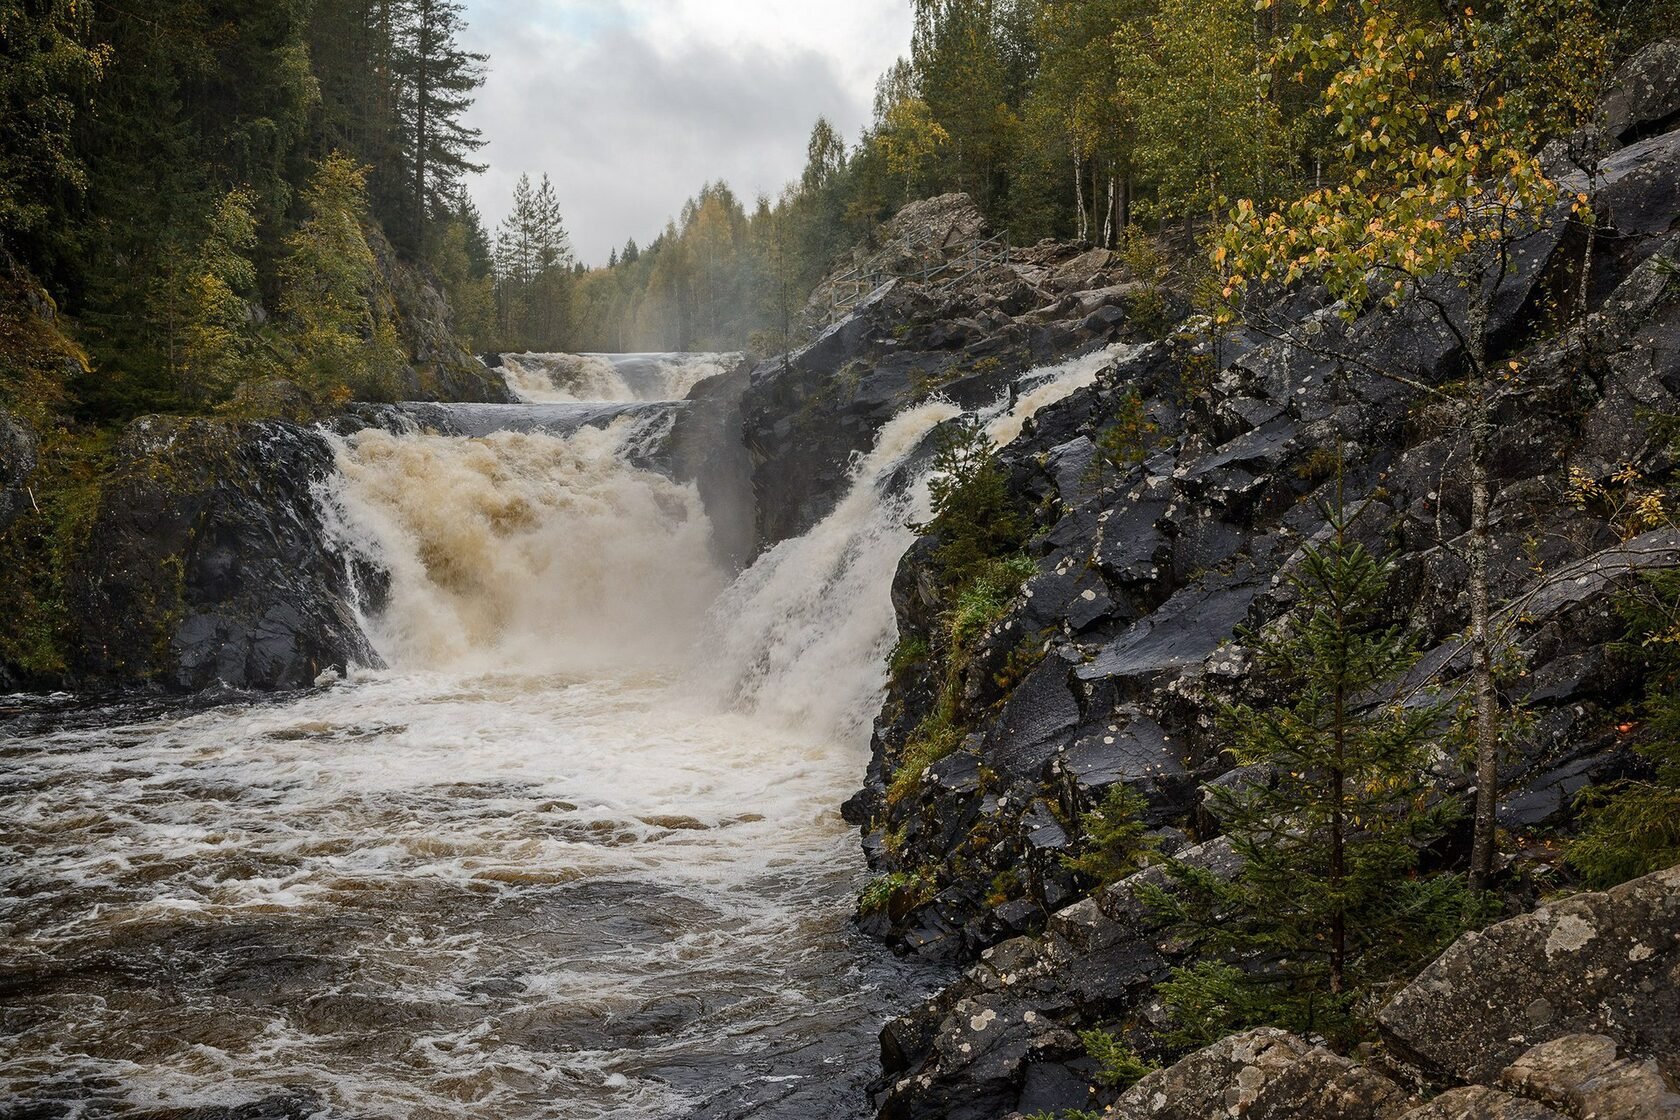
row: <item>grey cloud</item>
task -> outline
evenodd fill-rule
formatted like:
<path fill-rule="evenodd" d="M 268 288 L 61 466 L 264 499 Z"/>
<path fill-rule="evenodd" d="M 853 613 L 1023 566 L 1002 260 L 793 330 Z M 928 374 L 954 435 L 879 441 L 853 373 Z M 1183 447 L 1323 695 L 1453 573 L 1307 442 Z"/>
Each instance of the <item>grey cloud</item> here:
<path fill-rule="evenodd" d="M 695 43 L 673 57 L 664 56 L 631 31 L 616 26 L 577 44 L 546 35 L 491 28 L 492 73 L 474 109 L 473 122 L 491 142 L 481 156 L 493 169 L 474 184 L 474 194 L 489 223 L 497 221 L 508 205 L 514 182 L 522 171 L 553 177 L 577 251 L 586 262 L 603 264 L 610 249 L 632 236 L 645 243 L 705 181 L 723 179 L 745 198 L 776 191 L 801 170 L 809 128 L 824 113 L 849 133 L 860 127 L 866 108 L 844 86 L 831 60 L 814 52 L 730 51 Z"/>

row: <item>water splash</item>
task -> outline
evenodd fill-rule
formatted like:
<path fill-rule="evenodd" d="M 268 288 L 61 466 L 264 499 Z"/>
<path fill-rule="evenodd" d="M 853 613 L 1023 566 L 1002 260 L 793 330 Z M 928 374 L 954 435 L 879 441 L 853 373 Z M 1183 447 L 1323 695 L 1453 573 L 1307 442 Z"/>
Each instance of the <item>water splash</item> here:
<path fill-rule="evenodd" d="M 885 661 L 897 634 L 890 591 L 894 571 L 915 536 L 908 524 L 929 516 L 925 471 L 903 484 L 903 467 L 937 425 L 961 412 L 946 401 L 933 401 L 900 413 L 882 429 L 874 450 L 854 467 L 849 490 L 834 511 L 807 534 L 777 545 L 735 581 L 713 610 L 704 663 L 695 673 L 704 685 L 733 706 L 788 727 L 815 727 L 846 742 L 865 744 L 885 677 Z"/>
<path fill-rule="evenodd" d="M 527 353 L 502 356 L 502 369 L 510 388 L 526 403 L 626 402 L 684 399 L 699 383 L 727 372 L 741 360 L 739 354 L 683 353 L 647 354 L 589 354 Z"/>
<path fill-rule="evenodd" d="M 622 420 L 605 430 L 584 428 L 567 438 L 509 431 L 470 441 L 431 435 L 397 437 L 370 429 L 339 443 L 339 474 L 328 492 L 329 521 L 342 546 L 390 573 L 389 601 L 373 620 L 370 638 L 387 663 L 403 669 L 594 673 L 670 669 L 679 659 L 724 580 L 712 560 L 711 527 L 695 488 L 623 463 L 621 453 L 639 429 Z"/>

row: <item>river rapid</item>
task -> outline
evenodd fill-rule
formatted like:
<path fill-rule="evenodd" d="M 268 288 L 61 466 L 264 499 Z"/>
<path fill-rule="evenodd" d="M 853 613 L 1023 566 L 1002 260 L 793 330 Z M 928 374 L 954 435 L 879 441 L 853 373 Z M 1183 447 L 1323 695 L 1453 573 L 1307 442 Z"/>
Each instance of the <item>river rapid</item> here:
<path fill-rule="evenodd" d="M 478 438 L 368 431 L 346 440 L 319 496 L 346 560 L 386 572 L 389 585 L 364 624 L 390 669 L 354 671 L 302 695 L 96 702 L 70 697 L 0 698 L 0 1115 L 11 1117 L 378 1118 L 800 1118 L 866 1117 L 880 1025 L 947 977 L 897 960 L 852 930 L 849 917 L 868 872 L 837 807 L 860 782 L 894 631 L 890 578 L 926 509 L 925 437 L 957 410 L 936 400 L 894 418 L 831 517 L 735 576 L 719 567 L 697 491 L 626 461 L 638 420 L 572 432 L 500 431 Z M 508 380 L 532 403 L 675 396 L 728 364 L 715 355 L 523 358 Z M 1091 380 L 1100 355 L 1039 375 L 1014 411 L 1000 405 L 993 431 L 1011 438 L 1026 411 Z"/>

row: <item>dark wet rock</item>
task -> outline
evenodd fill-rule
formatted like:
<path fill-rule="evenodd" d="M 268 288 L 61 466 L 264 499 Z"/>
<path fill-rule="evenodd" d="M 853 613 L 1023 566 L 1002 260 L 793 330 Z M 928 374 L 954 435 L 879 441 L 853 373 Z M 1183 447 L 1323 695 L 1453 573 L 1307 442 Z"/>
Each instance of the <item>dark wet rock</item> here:
<path fill-rule="evenodd" d="M 1033 1111 L 1033 1094 L 1068 1085 L 1063 1071 L 1086 1072 L 1090 1069 L 1075 1030 L 1129 1015 L 1171 965 L 1161 947 L 1162 922 L 1140 895 L 1144 888 L 1168 885 L 1161 870 L 1151 868 L 1053 914 L 1040 937 L 1015 937 L 991 946 L 961 980 L 918 1009 L 888 1025 L 883 1035 L 883 1116 L 936 1117 L 951 1114 L 997 1117 L 1014 1110 Z M 1221 875 L 1232 868 L 1229 845 L 1217 842 L 1180 853 L 1187 862 Z M 1048 819 L 1042 806 L 1034 806 L 1028 819 L 1042 822 Z M 1090 1107 L 1087 1102 L 1057 1107 Z"/>
<path fill-rule="evenodd" d="M 1584 894 L 1545 904 L 1536 911 L 1465 936 L 1391 1000 L 1377 1017 L 1385 1039 L 1395 1050 L 1431 1073 L 1464 1081 L 1490 1083 L 1533 1045 L 1575 1034 L 1603 1034 L 1630 1053 L 1654 1056 L 1672 1072 L 1680 1070 L 1680 867 L 1639 879 L 1607 892 Z"/>
<path fill-rule="evenodd" d="M 327 1102 L 313 1090 L 298 1088 L 262 1097 L 242 1105 L 158 1110 L 131 1114 L 135 1120 L 309 1120 L 328 1111 Z"/>
<path fill-rule="evenodd" d="M 1675 214 L 1680 213 L 1680 130 L 1652 136 L 1617 152 L 1605 161 L 1601 189 L 1602 204 L 1613 227 L 1622 237 L 1645 238 L 1668 233 L 1673 227 Z"/>
<path fill-rule="evenodd" d="M 1251 571 L 1227 577 L 1218 577 L 1179 593 L 1104 648 L 1093 661 L 1077 670 L 1079 679 L 1089 681 L 1107 678 L 1147 678 L 1162 672 L 1201 663 L 1232 639 L 1236 629 L 1248 616 L 1249 610 L 1262 587 Z"/>
<path fill-rule="evenodd" d="M 1680 39 L 1648 44 L 1626 62 L 1617 73 L 1614 89 L 1604 106 L 1605 128 L 1610 137 L 1625 144 L 1680 126 Z"/>
<path fill-rule="evenodd" d="M 0 409 L 0 534 L 4 531 L 27 510 L 32 508 L 33 502 L 28 489 L 28 482 L 37 465 L 37 443 L 34 433 L 18 419 L 4 409 Z"/>
<path fill-rule="evenodd" d="M 757 541 L 751 458 L 741 439 L 743 420 L 742 401 L 749 384 L 751 365 L 743 360 L 729 373 L 703 381 L 690 392 L 685 409 L 678 413 L 670 442 L 673 473 L 678 480 L 695 482 L 713 528 L 713 543 L 722 561 L 732 569 L 744 567 L 751 559 Z"/>
<path fill-rule="evenodd" d="M 334 452 L 322 434 L 287 423 L 148 418 L 133 423 L 121 438 L 86 550 L 77 562 L 71 583 L 79 629 L 74 644 L 73 671 L 85 680 L 110 684 L 153 683 L 191 691 L 220 683 L 239 688 L 278 689 L 307 686 L 326 670 L 378 663 L 355 619 L 350 572 L 329 547 L 315 488 L 333 471 Z"/>

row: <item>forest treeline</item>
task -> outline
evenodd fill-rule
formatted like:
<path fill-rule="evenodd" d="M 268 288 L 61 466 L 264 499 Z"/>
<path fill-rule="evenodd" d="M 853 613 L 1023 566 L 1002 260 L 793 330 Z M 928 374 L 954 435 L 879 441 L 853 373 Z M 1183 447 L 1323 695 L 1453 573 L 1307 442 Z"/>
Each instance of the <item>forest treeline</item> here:
<path fill-rule="evenodd" d="M 462 121 L 485 61 L 462 48 L 460 0 L 146 0 L 0 0 L 0 243 L 8 306 L 7 395 L 15 408 L 63 405 L 91 420 L 119 419 L 144 411 L 197 411 L 226 402 L 242 384 L 279 375 L 322 397 L 383 394 L 404 357 L 387 277 L 392 258 L 425 263 L 462 292 L 489 282 L 493 254 L 461 185 L 482 142 Z M 15 313 L 43 290 L 75 326 L 68 378 L 43 377 Z"/>
<path fill-rule="evenodd" d="M 1325 73 L 1301 51 L 1360 28 L 1360 5 L 1300 0 L 916 0 L 909 52 L 879 79 L 872 122 L 852 141 L 821 119 L 811 133 L 803 173 L 777 196 L 744 200 L 723 183 L 706 184 L 646 245 L 628 240 L 604 267 L 585 268 L 571 251 L 555 183 L 522 178 L 510 212 L 489 230 L 462 188 L 482 141 L 463 121 L 487 61 L 462 47 L 462 0 L 0 0 L 0 250 L 5 268 L 7 399 L 60 395 L 85 419 L 116 420 L 147 411 L 196 411 L 224 405 L 244 383 L 285 376 L 319 396 L 383 396 L 406 356 L 388 276 L 393 258 L 419 265 L 449 297 L 455 334 L 475 350 L 777 349 L 799 330 L 799 308 L 831 267 L 906 201 L 964 190 L 1016 244 L 1051 236 L 1114 245 L 1129 228 L 1193 224 L 1241 197 L 1264 205 L 1336 175 L 1337 122 L 1322 112 Z M 1603 80 L 1619 54 L 1680 27 L 1680 13 L 1667 0 L 1503 0 L 1480 21 L 1547 53 L 1581 41 L 1583 20 L 1604 43 Z M 74 326 L 70 378 L 43 373 L 16 337 L 39 285 Z M 1388 5 L 1399 35 L 1446 19 L 1433 0 Z"/>
<path fill-rule="evenodd" d="M 1305 52 L 1339 32 L 1352 41 L 1366 18 L 1360 4 L 1305 0 L 913 0 L 915 19 L 909 53 L 879 79 L 872 123 L 850 144 L 826 120 L 816 123 L 803 176 L 778 197 L 746 203 L 720 183 L 706 186 L 651 244 L 617 252 L 610 266 L 570 279 L 571 348 L 610 350 L 775 347 L 797 308 L 837 258 L 905 202 L 958 190 L 972 195 L 993 223 L 1019 245 L 1054 236 L 1113 247 L 1130 227 L 1192 226 L 1244 197 L 1264 207 L 1336 176 L 1341 123 L 1323 112 L 1325 71 Z M 1478 22 L 1535 54 L 1535 87 L 1510 89 L 1511 96 L 1558 100 L 1594 94 L 1575 88 L 1547 94 L 1546 67 L 1559 51 L 1597 50 L 1588 66 L 1606 86 L 1616 60 L 1654 38 L 1680 31 L 1680 9 L 1665 0 L 1509 0 L 1477 6 Z M 1433 0 L 1385 5 L 1400 36 L 1447 23 L 1447 13 Z"/>

